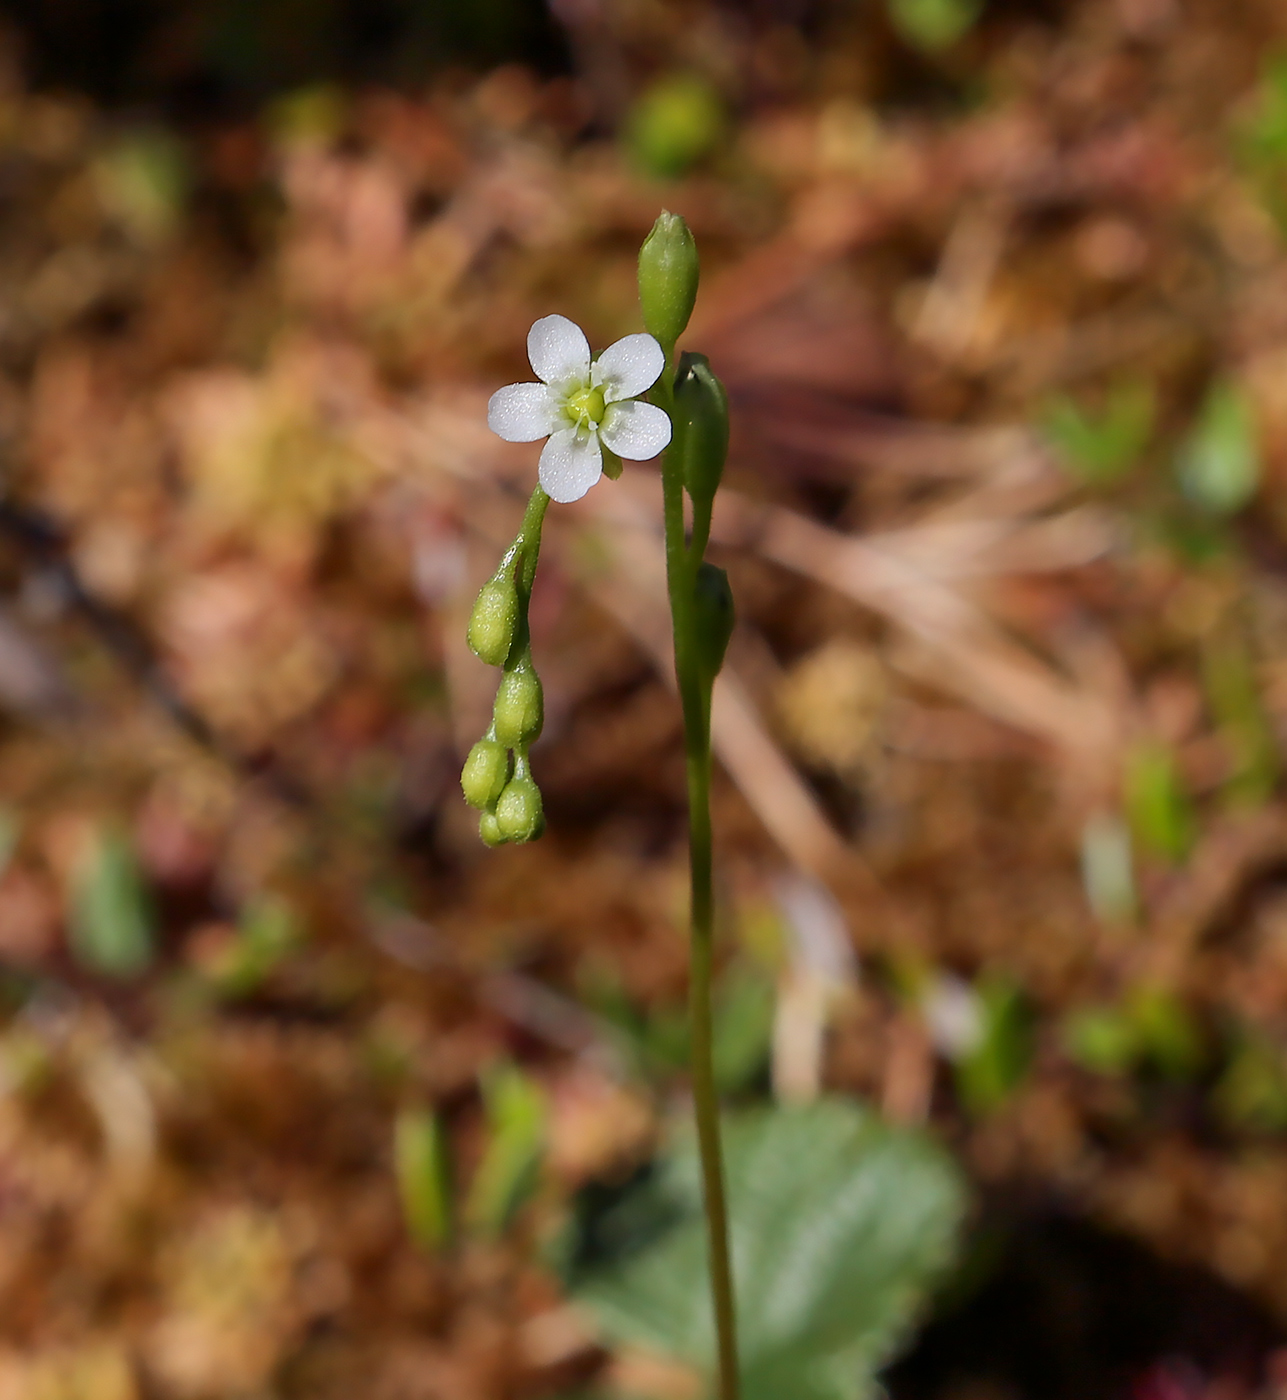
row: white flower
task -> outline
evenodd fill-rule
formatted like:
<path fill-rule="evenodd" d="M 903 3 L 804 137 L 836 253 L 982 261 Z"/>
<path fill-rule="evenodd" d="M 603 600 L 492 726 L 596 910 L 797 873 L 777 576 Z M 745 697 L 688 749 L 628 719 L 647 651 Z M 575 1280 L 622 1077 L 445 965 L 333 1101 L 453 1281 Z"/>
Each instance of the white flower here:
<path fill-rule="evenodd" d="M 507 385 L 492 395 L 488 407 L 489 427 L 507 442 L 529 442 L 548 436 L 539 461 L 539 482 L 553 500 L 563 503 L 579 500 L 598 480 L 602 471 L 602 444 L 621 457 L 636 460 L 650 459 L 667 446 L 671 436 L 671 420 L 661 408 L 635 400 L 655 383 L 665 366 L 664 352 L 654 336 L 644 333 L 628 335 L 607 348 L 592 364 L 588 341 L 579 327 L 561 315 L 549 315 L 534 322 L 526 341 L 531 366 L 542 382 Z"/>

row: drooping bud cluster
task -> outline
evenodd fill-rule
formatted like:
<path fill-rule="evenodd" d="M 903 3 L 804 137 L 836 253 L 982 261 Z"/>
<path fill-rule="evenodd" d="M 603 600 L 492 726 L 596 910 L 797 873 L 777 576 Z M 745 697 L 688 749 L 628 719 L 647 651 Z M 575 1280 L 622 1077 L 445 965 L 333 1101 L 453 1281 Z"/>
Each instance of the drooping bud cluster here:
<path fill-rule="evenodd" d="M 539 485 L 533 494 L 519 532 L 492 578 L 481 589 L 468 622 L 468 645 L 481 660 L 504 669 L 494 702 L 492 721 L 485 735 L 474 744 L 465 761 L 460 782 L 466 801 L 480 811 L 480 837 L 488 846 L 531 841 L 542 835 L 544 823 L 541 794 L 529 771 L 528 748 L 540 734 L 543 723 L 543 690 L 532 660 L 527 609 L 539 551 L 542 521 L 549 498 Z"/>
<path fill-rule="evenodd" d="M 708 748 L 711 693 L 734 625 L 733 600 L 726 573 L 703 559 L 729 442 L 729 411 L 725 390 L 703 355 L 685 351 L 675 362 L 676 343 L 687 327 L 695 304 L 700 269 L 696 243 L 683 217 L 663 210 L 641 247 L 638 263 L 639 298 L 647 334 L 628 335 L 592 361 L 587 340 L 577 327 L 558 314 L 539 318 L 528 337 L 529 357 L 540 383 L 510 385 L 491 396 L 488 423 L 506 441 L 525 442 L 549 437 L 540 459 L 540 479 L 515 540 L 479 593 L 468 624 L 468 643 L 480 660 L 503 669 L 489 727 L 467 755 L 460 781 L 466 800 L 480 811 L 480 835 L 488 846 L 535 840 L 545 827 L 541 794 L 531 774 L 527 752 L 544 725 L 543 690 L 532 659 L 527 613 L 548 500 L 576 501 L 603 475 L 613 480 L 621 474 L 621 456 L 644 461 L 669 445 L 662 471 L 667 523 L 667 574 L 675 626 L 676 661 L 686 721 L 705 730 Z M 684 493 L 691 502 L 691 536 L 683 541 Z"/>

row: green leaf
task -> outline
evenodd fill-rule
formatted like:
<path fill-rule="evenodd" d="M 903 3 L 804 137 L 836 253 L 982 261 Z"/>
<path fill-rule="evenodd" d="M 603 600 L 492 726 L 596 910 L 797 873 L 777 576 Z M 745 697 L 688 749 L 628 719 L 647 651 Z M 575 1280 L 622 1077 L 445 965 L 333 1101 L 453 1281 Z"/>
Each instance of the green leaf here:
<path fill-rule="evenodd" d="M 402 1205 L 411 1235 L 420 1246 L 428 1250 L 438 1250 L 449 1240 L 451 1229 L 451 1180 L 446 1138 L 436 1115 L 423 1109 L 408 1109 L 399 1114 L 395 1127 L 395 1168 Z"/>
<path fill-rule="evenodd" d="M 324 146 L 339 137 L 348 118 L 348 98 L 337 85 L 320 83 L 291 91 L 273 103 L 267 114 L 269 127 L 275 137 L 289 143 L 306 143 Z"/>
<path fill-rule="evenodd" d="M 928 1290 L 952 1257 L 963 1206 L 962 1182 L 950 1159 L 924 1136 L 884 1125 L 853 1103 L 832 1099 L 801 1107 L 766 1109 L 728 1116 L 726 1127 L 726 1170 L 745 1400 L 855 1400 L 875 1393 L 874 1375 L 902 1340 Z M 574 1295 L 591 1308 L 611 1336 L 711 1370 L 714 1350 L 696 1145 L 687 1137 L 617 1210 L 660 1223 L 645 1243 L 573 1280 Z"/>
<path fill-rule="evenodd" d="M 483 1081 L 483 1094 L 489 1131 L 488 1142 L 472 1182 L 465 1210 L 466 1223 L 477 1233 L 492 1237 L 501 1235 L 538 1185 L 545 1144 L 546 1098 L 538 1083 L 510 1064 L 493 1070 Z"/>
<path fill-rule="evenodd" d="M 1133 1068 L 1140 1050 L 1138 1033 L 1130 1018 L 1113 1006 L 1101 1005 L 1081 1008 L 1070 1014 L 1063 1027 L 1063 1043 L 1070 1058 L 1085 1068 L 1099 1074 L 1122 1075 Z"/>
<path fill-rule="evenodd" d="M 1180 449 L 1176 464 L 1179 481 L 1186 496 L 1196 505 L 1218 516 L 1232 515 L 1246 505 L 1255 494 L 1261 477 L 1261 460 L 1252 407 L 1245 393 L 1236 385 L 1225 380 L 1212 386 L 1192 433 Z"/>
<path fill-rule="evenodd" d="M 1150 386 L 1137 380 L 1114 385 L 1099 413 L 1092 413 L 1067 396 L 1054 397 L 1046 406 L 1040 425 L 1068 471 L 1089 484 L 1104 486 L 1117 482 L 1135 465 L 1147 447 L 1152 433 L 1155 415 L 1155 398 Z"/>
<path fill-rule="evenodd" d="M 1235 1046 L 1226 1069 L 1214 1091 L 1213 1100 L 1218 1110 L 1227 1121 L 1238 1127 L 1277 1132 L 1287 1129 L 1287 1065 L 1280 1047 L 1258 1032 L 1244 1031 Z"/>
<path fill-rule="evenodd" d="M 1192 1077 L 1200 1067 L 1203 1056 L 1202 1040 L 1197 1027 L 1187 1009 L 1170 989 L 1158 986 L 1137 987 L 1128 1002 L 1128 1010 L 1142 1054 L 1164 1074 L 1173 1079 L 1184 1080 Z"/>
<path fill-rule="evenodd" d="M 1129 924 L 1135 920 L 1138 909 L 1130 832 L 1125 822 L 1116 814 L 1100 812 L 1092 815 L 1083 826 L 1081 845 L 1081 866 L 1083 887 L 1089 904 L 1096 917 L 1106 924 Z"/>
<path fill-rule="evenodd" d="M 89 843 L 74 872 L 71 889 L 69 930 L 71 951 L 82 966 L 95 973 L 122 979 L 134 978 L 147 970 L 154 956 L 154 910 L 132 847 L 123 834 L 111 830 L 98 833 Z"/>
<path fill-rule="evenodd" d="M 1265 163 L 1287 162 L 1287 58 L 1279 54 L 1271 57 L 1264 65 L 1251 114 L 1240 132 L 1242 151 L 1245 159 Z"/>
<path fill-rule="evenodd" d="M 192 180 L 190 161 L 181 142 L 163 129 L 145 129 L 122 135 L 99 156 L 92 171 L 97 195 L 106 212 L 139 242 L 149 246 L 166 238 L 176 229 Z"/>
<path fill-rule="evenodd" d="M 934 52 L 949 47 L 965 35 L 980 18 L 983 8 L 982 0 L 889 0 L 890 19 L 903 38 L 919 49 Z"/>
<path fill-rule="evenodd" d="M 745 1089 L 767 1063 L 770 1056 L 775 1004 L 775 987 L 770 979 L 752 968 L 736 967 L 725 974 L 718 986 L 714 1010 L 713 1055 L 716 1086 L 721 1094 L 733 1094 Z"/>
<path fill-rule="evenodd" d="M 1001 1105 L 1025 1078 L 1031 1060 L 1032 1038 L 1031 1014 L 1020 990 L 1006 979 L 984 980 L 978 988 L 981 1017 L 981 1033 L 978 1043 L 956 1062 L 955 1071 L 958 1090 L 967 1108 L 976 1113 L 986 1113 Z"/>
<path fill-rule="evenodd" d="M 1121 1004 L 1089 1006 L 1073 1012 L 1064 1024 L 1063 1039 L 1069 1056 L 1086 1068 L 1105 1074 L 1124 1074 L 1145 1061 L 1171 1080 L 1188 1080 L 1200 1069 L 1203 1058 L 1203 1041 L 1190 1013 L 1174 993 L 1165 987 L 1144 985 L 1136 987 Z"/>
<path fill-rule="evenodd" d="M 12 807 L 0 806 L 0 877 L 7 871 L 15 853 L 22 835 L 22 822 L 20 816 Z"/>
<path fill-rule="evenodd" d="M 1239 636 L 1225 633 L 1209 639 L 1202 651 L 1203 675 L 1208 702 L 1233 757 L 1233 771 L 1225 785 L 1225 796 L 1234 804 L 1258 806 L 1270 798 L 1279 778 L 1280 761 L 1276 739 L 1264 710 L 1251 656 Z"/>
<path fill-rule="evenodd" d="M 1287 227 L 1287 190 L 1283 176 L 1287 169 L 1287 58 L 1277 53 L 1265 63 L 1250 112 L 1235 132 L 1235 150 L 1241 165 L 1251 176 L 1262 201 L 1281 228 Z"/>
<path fill-rule="evenodd" d="M 1228 523 L 1225 519 L 1210 516 L 1200 517 L 1190 509 L 1160 511 L 1151 522 L 1143 517 L 1151 539 L 1175 554 L 1182 565 L 1189 568 L 1203 567 L 1228 559 L 1234 551 Z"/>
<path fill-rule="evenodd" d="M 1125 778 L 1125 804 L 1133 832 L 1143 849 L 1174 863 L 1182 862 L 1186 858 L 1196 836 L 1196 822 L 1189 799 L 1183 788 L 1170 749 L 1159 743 L 1147 742 L 1139 745 L 1128 755 Z"/>
<path fill-rule="evenodd" d="M 264 981 L 301 942 L 301 931 L 292 907 L 277 896 L 265 896 L 253 902 L 243 912 L 236 937 L 209 973 L 220 993 L 233 997 L 251 995 Z"/>
<path fill-rule="evenodd" d="M 600 965 L 583 974 L 581 998 L 604 1023 L 623 1059 L 640 1078 L 653 1081 L 687 1069 L 690 1055 L 689 1011 L 684 1003 L 666 1004 L 645 1009 L 635 1004 L 612 971 Z M 733 1094 L 745 1089 L 767 1061 L 770 1050 L 775 997 L 774 981 L 754 965 L 744 961 L 736 963 L 721 975 L 715 991 L 713 1048 L 717 1086 L 723 1094 Z"/>

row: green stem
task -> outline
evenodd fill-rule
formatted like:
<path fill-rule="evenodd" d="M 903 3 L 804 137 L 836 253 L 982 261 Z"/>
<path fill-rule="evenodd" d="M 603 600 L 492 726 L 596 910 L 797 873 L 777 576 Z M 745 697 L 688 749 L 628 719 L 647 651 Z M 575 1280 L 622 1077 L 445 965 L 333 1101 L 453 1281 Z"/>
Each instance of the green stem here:
<path fill-rule="evenodd" d="M 709 684 L 703 681 L 696 650 L 693 619 L 694 583 L 709 531 L 709 512 L 696 521 L 692 547 L 685 546 L 683 487 L 680 463 L 667 454 L 662 465 L 667 576 L 673 627 L 675 663 L 684 721 L 688 788 L 691 900 L 691 962 L 690 1007 L 693 1096 L 704 1187 L 711 1289 L 718 1347 L 719 1400 L 738 1400 L 739 1390 L 734 1293 L 731 1269 L 717 1093 L 714 1079 L 712 996 L 713 919 L 712 834 L 710 810 L 711 766 Z M 670 371 L 666 371 L 654 394 L 669 412 L 673 394 Z"/>
<path fill-rule="evenodd" d="M 694 503 L 692 533 L 688 548 L 689 560 L 695 575 L 697 567 L 702 561 L 709 538 L 712 520 L 713 502 Z"/>
<path fill-rule="evenodd" d="M 519 603 L 518 624 L 505 666 L 507 672 L 530 658 L 530 632 L 528 620 L 528 610 L 539 557 L 543 522 L 550 498 L 539 484 L 533 490 L 517 535 L 498 565 L 493 578 L 514 577 Z"/>
<path fill-rule="evenodd" d="M 550 498 L 539 484 L 533 490 L 515 541 L 515 547 L 522 552 L 522 563 L 518 586 L 523 595 L 530 596 L 537 567 L 543 522 Z"/>

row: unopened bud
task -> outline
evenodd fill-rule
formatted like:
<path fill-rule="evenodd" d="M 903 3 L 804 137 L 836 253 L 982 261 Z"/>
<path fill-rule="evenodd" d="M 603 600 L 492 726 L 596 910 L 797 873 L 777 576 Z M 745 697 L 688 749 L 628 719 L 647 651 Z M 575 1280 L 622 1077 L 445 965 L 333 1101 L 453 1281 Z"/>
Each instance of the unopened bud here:
<path fill-rule="evenodd" d="M 492 811 L 485 811 L 480 815 L 479 830 L 480 838 L 486 846 L 494 848 L 506 843 L 507 839 L 501 829 L 496 813 Z"/>
<path fill-rule="evenodd" d="M 538 676 L 529 662 L 505 673 L 498 688 L 494 704 L 494 733 L 500 743 L 511 748 L 525 747 L 539 737 L 543 724 L 543 690 Z"/>
<path fill-rule="evenodd" d="M 726 571 L 703 560 L 696 574 L 694 596 L 694 629 L 698 662 L 708 680 L 713 680 L 720 670 L 735 621 L 734 603 Z"/>
<path fill-rule="evenodd" d="M 694 503 L 707 505 L 713 500 L 721 479 L 728 448 L 729 418 L 727 397 L 722 384 L 712 371 L 705 356 L 686 352 L 681 358 L 674 394 L 672 453 L 678 454 L 685 487 Z"/>
<path fill-rule="evenodd" d="M 476 655 L 487 664 L 499 666 L 504 664 L 509 654 L 517 627 L 519 608 L 517 590 L 511 578 L 503 577 L 490 580 L 480 590 L 469 620 L 468 629 L 468 643 Z"/>
<path fill-rule="evenodd" d="M 483 738 L 473 745 L 468 755 L 461 774 L 461 785 L 466 801 L 475 808 L 487 808 L 494 805 L 509 778 L 511 769 L 510 756 L 506 747 L 493 739 Z"/>
<path fill-rule="evenodd" d="M 699 261 L 695 240 L 683 217 L 663 210 L 641 247 L 638 265 L 639 296 L 645 327 L 661 344 L 668 354 L 687 325 L 695 302 L 699 277 Z"/>
<path fill-rule="evenodd" d="M 537 839 L 544 830 L 543 804 L 539 789 L 531 777 L 517 776 L 507 784 L 498 801 L 496 808 L 496 818 L 500 833 L 508 841 L 522 843 Z"/>

